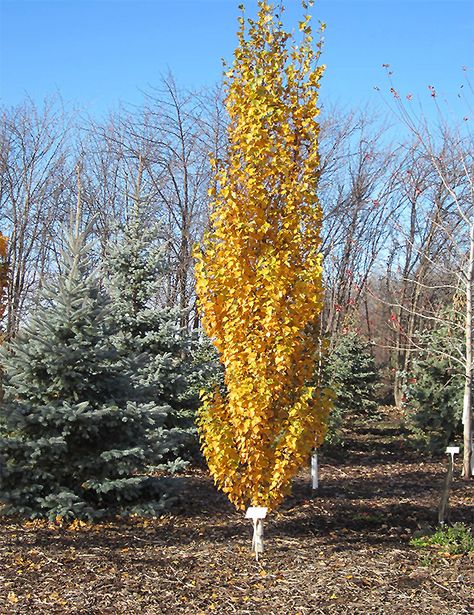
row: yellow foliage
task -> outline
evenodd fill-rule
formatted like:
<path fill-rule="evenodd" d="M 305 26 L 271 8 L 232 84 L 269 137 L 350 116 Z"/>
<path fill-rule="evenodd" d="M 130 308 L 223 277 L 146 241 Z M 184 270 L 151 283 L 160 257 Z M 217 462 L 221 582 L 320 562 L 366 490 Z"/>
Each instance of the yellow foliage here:
<path fill-rule="evenodd" d="M 319 165 L 318 146 L 318 89 L 324 66 L 318 66 L 319 52 L 313 50 L 309 15 L 300 24 L 302 40 L 297 44 L 284 29 L 272 6 L 260 0 L 257 21 L 239 19 L 238 44 L 232 68 L 225 73 L 226 107 L 229 115 L 227 156 L 223 161 L 213 161 L 216 182 L 212 190 L 211 227 L 195 254 L 197 287 L 204 328 L 216 345 L 225 368 L 226 397 L 217 391 L 204 397 L 198 422 L 204 454 L 216 483 L 239 509 L 251 505 L 275 508 L 289 490 L 291 479 L 308 457 L 312 448 L 324 439 L 330 398 L 310 385 L 320 349 L 315 326 L 323 305 L 322 260 L 320 252 L 321 209 L 316 194 Z"/>

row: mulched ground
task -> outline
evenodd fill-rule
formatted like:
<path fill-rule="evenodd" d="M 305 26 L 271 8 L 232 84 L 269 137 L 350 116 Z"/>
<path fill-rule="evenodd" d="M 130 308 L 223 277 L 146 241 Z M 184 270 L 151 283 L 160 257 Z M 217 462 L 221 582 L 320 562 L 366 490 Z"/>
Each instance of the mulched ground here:
<path fill-rule="evenodd" d="M 321 487 L 312 498 L 307 471 L 295 481 L 294 494 L 277 513 L 273 513 L 265 524 L 265 552 L 258 564 L 250 550 L 252 527 L 214 488 L 206 472 L 196 471 L 185 476 L 186 498 L 181 510 L 157 520 L 137 519 L 68 530 L 48 523 L 0 521 L 0 614 L 75 614 L 79 615 L 204 613 L 284 615 L 323 614 L 404 615 L 432 613 L 460 615 L 474 612 L 474 555 L 450 556 L 436 549 L 416 549 L 408 544 L 414 533 L 436 524 L 440 490 L 445 471 L 445 460 L 424 459 L 408 448 L 406 436 L 392 423 L 380 422 L 361 429 L 347 441 L 342 459 L 321 459 Z M 451 521 L 474 522 L 473 486 L 460 480 L 458 467 L 451 497 Z"/>

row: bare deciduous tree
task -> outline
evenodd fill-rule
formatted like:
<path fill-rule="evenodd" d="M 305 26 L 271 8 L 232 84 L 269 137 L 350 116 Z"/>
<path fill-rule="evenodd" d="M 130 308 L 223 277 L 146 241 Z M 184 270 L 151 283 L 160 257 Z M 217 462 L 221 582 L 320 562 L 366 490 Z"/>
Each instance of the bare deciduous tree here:
<path fill-rule="evenodd" d="M 69 126 L 57 100 L 46 101 L 41 109 L 37 108 L 31 100 L 27 100 L 23 104 L 2 112 L 0 119 L 0 221 L 3 231 L 10 237 L 8 258 L 10 273 L 7 294 L 6 325 L 6 336 L 12 336 L 16 331 L 29 294 L 36 286 L 41 276 L 47 271 L 61 209 L 65 206 L 66 184 L 70 175 L 67 162 Z"/>

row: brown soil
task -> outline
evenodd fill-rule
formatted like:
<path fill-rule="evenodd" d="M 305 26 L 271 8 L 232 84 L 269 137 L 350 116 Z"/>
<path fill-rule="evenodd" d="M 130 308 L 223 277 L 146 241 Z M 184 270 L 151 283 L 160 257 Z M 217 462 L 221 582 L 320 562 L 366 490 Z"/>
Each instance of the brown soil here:
<path fill-rule="evenodd" d="M 0 521 L 0 613 L 17 614 L 190 614 L 209 613 L 232 614 L 324 614 L 403 615 L 432 613 L 460 615 L 474 612 L 474 554 L 451 556 L 438 549 L 416 549 L 408 544 L 413 533 L 435 525 L 440 491 L 446 469 L 444 460 L 425 459 L 409 448 L 406 437 L 394 423 L 377 423 L 361 428 L 347 440 L 343 455 L 339 460 L 321 457 L 320 488 L 312 498 L 307 471 L 295 480 L 294 495 L 265 523 L 265 552 L 258 563 L 250 550 L 252 527 L 214 488 L 206 472 L 196 471 L 185 475 L 185 498 L 181 510 L 156 520 L 133 519 L 92 526 L 66 528 L 42 522 Z M 460 479 L 458 466 L 451 496 L 451 522 L 473 523 L 473 488 Z"/>

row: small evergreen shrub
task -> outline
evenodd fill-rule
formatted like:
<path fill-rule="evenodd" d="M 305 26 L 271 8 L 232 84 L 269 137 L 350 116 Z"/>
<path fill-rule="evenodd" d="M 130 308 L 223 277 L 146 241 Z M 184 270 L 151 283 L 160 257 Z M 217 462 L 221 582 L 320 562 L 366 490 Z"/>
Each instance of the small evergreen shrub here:
<path fill-rule="evenodd" d="M 341 429 L 348 416 L 370 417 L 375 415 L 377 408 L 377 392 L 380 386 L 378 370 L 370 349 L 370 344 L 355 332 L 351 331 L 340 336 L 333 350 L 328 353 L 323 370 L 323 381 L 326 386 L 334 391 L 334 401 L 329 420 L 329 426 L 325 441 L 325 447 L 332 447 L 343 443 Z"/>
<path fill-rule="evenodd" d="M 335 406 L 340 409 L 343 414 L 353 414 L 365 416 L 369 416 L 375 413 L 377 408 L 377 392 L 380 386 L 379 375 L 371 350 L 370 344 L 357 333 L 351 331 L 340 336 L 333 351 L 329 355 L 326 368 L 327 377 L 331 387 L 335 389 L 336 395 Z"/>

